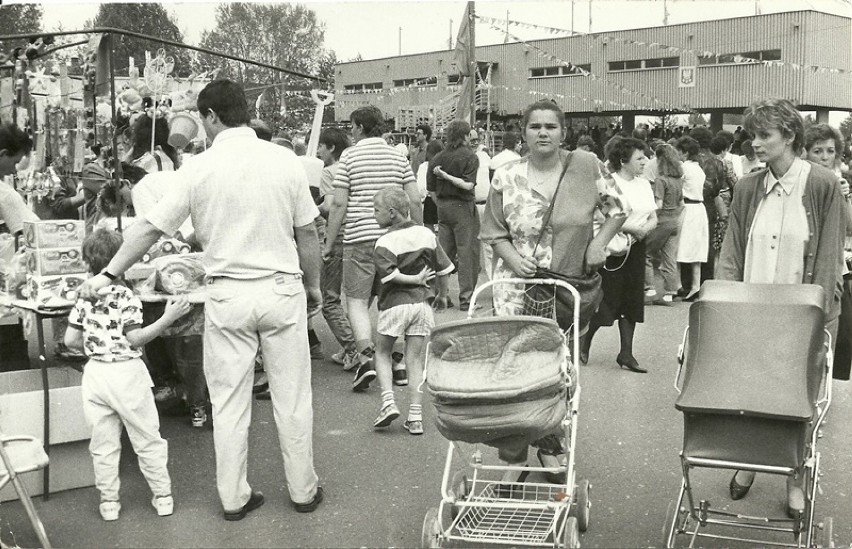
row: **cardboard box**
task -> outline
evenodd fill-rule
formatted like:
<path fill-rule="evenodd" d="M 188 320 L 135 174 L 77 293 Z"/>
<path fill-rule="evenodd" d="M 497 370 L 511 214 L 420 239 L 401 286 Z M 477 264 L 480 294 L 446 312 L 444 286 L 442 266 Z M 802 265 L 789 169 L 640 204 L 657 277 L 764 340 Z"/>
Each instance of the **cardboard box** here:
<path fill-rule="evenodd" d="M 23 233 L 26 246 L 32 248 L 53 248 L 71 246 L 81 246 L 85 235 L 85 222 L 81 220 L 44 220 L 40 221 L 24 221 L 23 226 Z"/>
<path fill-rule="evenodd" d="M 83 411 L 81 389 L 82 374 L 69 367 L 48 368 L 48 380 L 50 388 L 50 492 L 95 485 L 92 461 L 88 448 L 91 431 L 85 420 Z M 41 371 L 36 369 L 0 373 L 0 432 L 7 436 L 18 435 L 32 436 L 43 442 L 43 396 Z M 40 471 L 21 476 L 31 497 L 42 493 L 42 475 Z M 8 486 L 0 492 L 0 502 L 18 498 L 13 486 Z"/>
<path fill-rule="evenodd" d="M 62 300 L 73 303 L 77 300 L 76 289 L 88 278 L 88 274 L 74 274 L 50 276 L 42 276 L 28 275 L 27 280 L 27 299 L 38 303 L 42 305 L 55 305 L 57 301 Z"/>
<path fill-rule="evenodd" d="M 83 259 L 80 245 L 57 248 L 26 248 L 25 253 L 28 274 L 45 276 L 87 273 L 87 267 Z"/>

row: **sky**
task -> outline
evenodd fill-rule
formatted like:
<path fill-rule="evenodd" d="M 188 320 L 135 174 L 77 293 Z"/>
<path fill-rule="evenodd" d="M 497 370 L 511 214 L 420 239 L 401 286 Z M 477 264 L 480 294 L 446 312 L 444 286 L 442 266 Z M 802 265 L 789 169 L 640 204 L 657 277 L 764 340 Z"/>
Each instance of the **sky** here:
<path fill-rule="evenodd" d="M 754 15 L 757 9 L 763 14 L 784 11 L 811 9 L 852 16 L 852 0 L 564 0 L 560 1 L 478 1 L 475 5 L 477 15 L 505 19 L 508 15 L 511 20 L 564 29 L 572 29 L 572 4 L 573 8 L 573 28 L 580 32 L 596 32 L 657 26 L 662 25 L 664 9 L 668 9 L 668 23 L 675 24 L 693 21 Z M 455 37 L 467 2 L 451 1 L 398 1 L 390 2 L 357 0 L 345 2 L 335 1 L 301 2 L 316 13 L 319 20 L 325 24 L 325 47 L 334 50 L 341 61 L 349 60 L 360 54 L 364 60 L 447 49 L 450 36 Z M 203 31 L 215 28 L 215 2 L 162 2 L 174 16 L 188 43 L 197 45 Z M 98 2 L 44 1 L 44 25 L 46 30 L 55 29 L 61 20 L 64 29 L 79 28 L 97 12 Z M 483 24 L 477 24 L 475 42 L 479 45 L 503 43 L 504 35 Z M 511 27 L 509 32 L 526 40 L 555 36 L 547 32 Z"/>

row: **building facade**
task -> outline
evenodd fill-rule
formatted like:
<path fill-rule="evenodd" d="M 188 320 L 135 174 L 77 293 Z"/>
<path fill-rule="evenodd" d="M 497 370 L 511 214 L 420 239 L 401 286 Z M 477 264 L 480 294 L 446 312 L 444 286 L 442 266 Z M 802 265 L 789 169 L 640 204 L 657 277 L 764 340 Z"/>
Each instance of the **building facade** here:
<path fill-rule="evenodd" d="M 756 98 L 777 96 L 794 100 L 802 110 L 815 110 L 819 121 L 827 121 L 828 110 L 852 110 L 852 19 L 813 11 L 792 12 L 626 30 L 476 47 L 476 57 L 481 77 L 476 100 L 478 120 L 490 115 L 496 120 L 518 117 L 526 105 L 538 99 L 554 98 L 570 116 L 620 115 L 629 129 L 635 115 L 698 112 L 711 114 L 711 126 L 721 127 L 722 113 L 739 113 Z M 353 110 L 364 105 L 376 105 L 397 122 L 397 128 L 411 127 L 421 120 L 440 126 L 455 104 L 460 86 L 453 50 L 448 50 L 335 65 L 336 121 L 346 121 Z"/>

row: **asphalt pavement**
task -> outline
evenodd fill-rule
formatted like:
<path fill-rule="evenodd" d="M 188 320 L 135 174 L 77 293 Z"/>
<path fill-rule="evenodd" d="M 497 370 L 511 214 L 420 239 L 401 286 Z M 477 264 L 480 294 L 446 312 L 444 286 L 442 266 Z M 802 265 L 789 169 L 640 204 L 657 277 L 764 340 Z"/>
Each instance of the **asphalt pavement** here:
<path fill-rule="evenodd" d="M 351 392 L 351 375 L 327 359 L 313 362 L 313 387 L 315 411 L 314 459 L 326 499 L 314 514 L 296 514 L 288 498 L 270 402 L 255 401 L 250 435 L 249 482 L 267 496 L 265 505 L 240 522 L 224 522 L 215 487 L 212 427 L 192 429 L 188 417 L 163 417 L 161 431 L 170 444 L 170 470 L 174 485 L 175 514 L 159 519 L 150 504 L 150 495 L 128 443 L 124 447 L 121 466 L 122 508 L 120 520 L 108 524 L 99 519 L 97 490 L 86 488 L 53 494 L 49 500 L 34 499 L 54 546 L 69 547 L 414 547 L 420 544 L 421 528 L 427 508 L 438 505 L 443 467 L 448 445 L 432 424 L 434 411 L 426 399 L 424 408 L 426 433 L 419 437 L 408 435 L 399 419 L 387 432 L 374 432 L 371 426 L 381 400 L 376 386 L 363 395 Z M 647 306 L 645 323 L 636 328 L 635 356 L 651 372 L 639 375 L 619 368 L 614 361 L 619 348 L 617 328 L 602 329 L 595 338 L 588 366 L 581 369 L 582 392 L 576 460 L 578 477 L 591 480 L 591 526 L 581 538 L 582 547 L 661 547 L 667 505 L 677 496 L 681 475 L 679 456 L 683 433 L 681 413 L 674 409 L 676 354 L 687 319 L 688 303 L 676 303 L 673 307 Z M 822 455 L 822 492 L 817 499 L 817 518 L 834 517 L 834 538 L 839 547 L 852 544 L 852 382 L 835 382 L 833 406 L 819 448 Z M 711 471 L 698 476 L 699 497 L 710 500 L 713 507 L 758 514 L 784 513 L 784 479 L 760 474 L 748 498 L 733 503 L 726 493 L 730 473 Z M 19 502 L 0 503 L 0 538 L 6 545 L 34 546 L 38 544 Z M 338 350 L 325 326 L 317 326 L 327 355 Z M 438 323 L 464 318 L 456 308 L 436 315 Z M 404 413 L 409 399 L 406 391 L 397 391 L 397 401 Z M 731 546 L 729 542 L 701 543 L 709 547 Z M 792 536 L 777 539 L 790 543 Z"/>

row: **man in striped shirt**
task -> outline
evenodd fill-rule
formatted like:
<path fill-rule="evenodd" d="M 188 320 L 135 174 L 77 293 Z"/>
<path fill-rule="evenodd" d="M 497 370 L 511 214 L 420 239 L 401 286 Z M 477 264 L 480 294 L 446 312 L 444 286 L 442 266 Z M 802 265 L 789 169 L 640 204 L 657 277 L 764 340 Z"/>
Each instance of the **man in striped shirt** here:
<path fill-rule="evenodd" d="M 348 316 L 354 333 L 358 354 L 358 366 L 353 384 L 353 391 L 365 391 L 376 376 L 373 358 L 375 353 L 369 311 L 372 297 L 378 294 L 380 282 L 376 276 L 374 255 L 375 241 L 386 232 L 375 219 L 373 207 L 374 194 L 383 188 L 396 187 L 405 191 L 412 205 L 420 204 L 417 185 L 406 156 L 382 139 L 384 118 L 380 110 L 372 105 L 355 109 L 350 116 L 354 146 L 343 151 L 335 177 L 333 203 L 329 213 L 326 243 L 323 250 L 323 258 L 329 257 L 342 225 L 343 228 L 343 292 L 346 297 Z M 411 209 L 411 219 L 422 225 L 422 211 L 418 205 Z"/>

